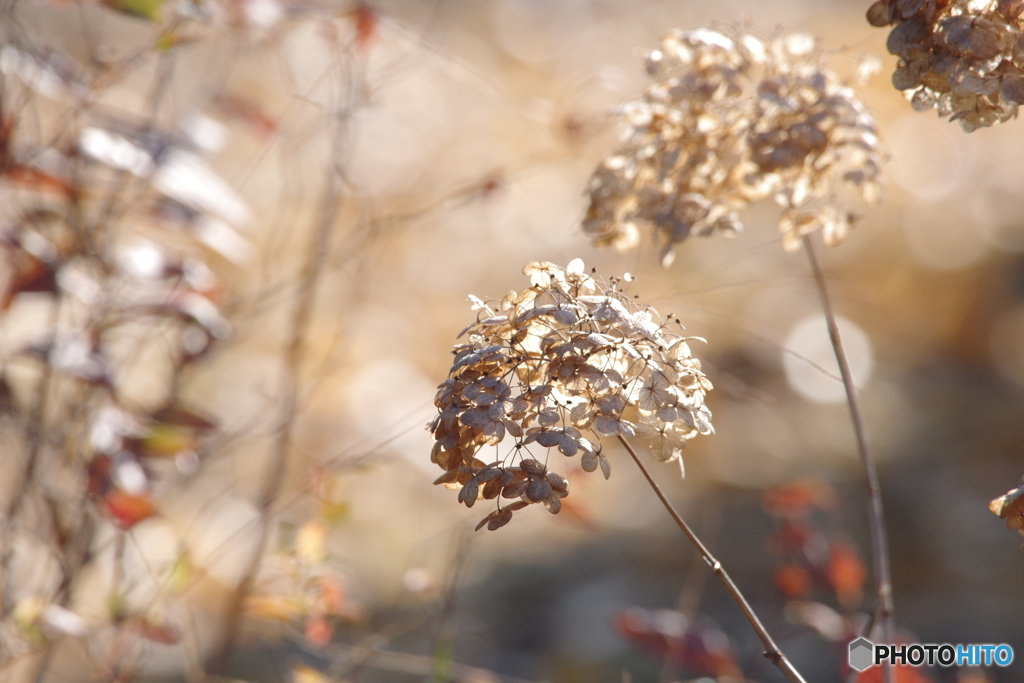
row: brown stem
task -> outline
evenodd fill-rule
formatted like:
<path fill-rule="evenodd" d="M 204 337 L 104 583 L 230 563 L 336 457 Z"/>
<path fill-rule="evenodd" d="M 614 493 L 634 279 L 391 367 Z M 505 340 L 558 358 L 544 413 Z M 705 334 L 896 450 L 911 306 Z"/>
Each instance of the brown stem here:
<path fill-rule="evenodd" d="M 623 437 L 619 436 L 619 440 L 627 450 L 657 496 L 676 524 L 688 538 L 739 607 L 761 641 L 765 649 L 764 656 L 771 662 L 793 683 L 806 683 L 804 679 L 778 647 L 748 602 L 722 565 L 711 553 L 671 504 L 630 445 Z"/>
<path fill-rule="evenodd" d="M 855 386 L 836 320 L 825 277 L 818 262 L 810 236 L 804 235 L 803 240 L 804 248 L 821 298 L 829 335 L 839 368 L 846 396 L 859 454 L 864 468 L 868 488 L 869 500 L 868 511 L 875 579 L 877 586 L 877 602 L 874 622 L 880 626 L 884 643 L 892 643 L 895 615 L 893 600 L 888 543 L 884 520 L 880 486 L 875 459 L 872 453 Z M 887 664 L 885 669 L 884 683 L 892 683 L 892 668 Z"/>
<path fill-rule="evenodd" d="M 331 238 L 339 209 L 344 185 L 345 126 L 350 107 L 342 107 L 336 112 L 332 140 L 332 166 L 304 267 L 301 272 L 286 354 L 285 370 L 280 394 L 284 397 L 280 425 L 270 464 L 263 483 L 257 505 L 260 513 L 260 525 L 256 549 L 239 585 L 229 601 L 221 640 L 211 659 L 209 670 L 215 674 L 224 675 L 240 627 L 242 606 L 250 592 L 269 539 L 271 509 L 284 481 L 294 428 L 300 405 L 301 373 L 306 354 L 306 337 L 312 320 L 318 284 L 327 263 Z"/>
<path fill-rule="evenodd" d="M 32 490 L 38 463 L 41 456 L 48 417 L 49 401 L 55 374 L 53 359 L 58 341 L 58 324 L 60 319 L 62 298 L 59 293 L 54 293 L 50 305 L 49 329 L 52 333 L 52 338 L 45 352 L 42 371 L 38 385 L 35 404 L 28 422 L 28 443 L 18 483 L 13 490 L 12 497 L 3 513 L 3 532 L 0 536 L 0 600 L 0 619 L 6 618 L 12 608 L 10 579 L 15 529 L 15 521 Z"/>
<path fill-rule="evenodd" d="M 87 513 L 78 518 L 78 525 L 66 538 L 62 548 L 63 557 L 62 578 L 52 603 L 65 609 L 71 601 L 75 581 L 79 578 L 82 568 L 88 560 L 94 529 L 93 517 Z M 35 673 L 31 680 L 35 683 L 41 683 L 47 679 L 56 641 L 49 641 L 40 657 Z"/>
<path fill-rule="evenodd" d="M 359 655 L 366 665 L 379 670 L 413 675 L 423 678 L 430 675 L 434 667 L 434 656 L 384 650 L 375 648 Z M 478 667 L 452 662 L 450 666 L 452 677 L 458 680 L 492 680 L 504 683 L 533 683 L 533 682 Z M 358 647 L 343 645 L 334 645 L 335 652 L 354 652 Z"/>

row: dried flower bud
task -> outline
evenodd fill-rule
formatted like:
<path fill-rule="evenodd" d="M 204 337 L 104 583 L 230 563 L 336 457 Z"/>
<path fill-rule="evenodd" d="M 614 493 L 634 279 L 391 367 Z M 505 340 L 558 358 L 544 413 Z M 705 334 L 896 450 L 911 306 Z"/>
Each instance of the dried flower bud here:
<path fill-rule="evenodd" d="M 907 96 L 916 112 L 935 108 L 940 115 L 959 121 L 962 128 L 969 132 L 1014 118 L 1018 107 L 1024 100 L 1024 4 L 1018 0 L 1004 0 L 981 2 L 974 0 L 878 0 L 869 8 L 867 17 L 870 24 L 880 27 L 895 25 L 887 41 L 888 50 L 900 58 L 893 76 L 893 85 Z"/>
<path fill-rule="evenodd" d="M 638 437 L 649 442 L 653 456 L 660 461 L 681 461 L 681 451 L 691 437 L 714 432 L 704 396 L 712 387 L 690 349 L 677 320 L 661 320 L 653 308 L 640 308 L 623 291 L 620 278 L 605 284 L 586 272 L 578 258 L 564 268 L 548 263 L 531 263 L 523 268 L 532 285 L 491 304 L 470 296 L 480 319 L 462 332 L 469 340 L 456 346 L 454 364 L 434 400 L 440 414 L 428 426 L 436 441 L 430 458 L 446 472 L 434 482 L 460 491 L 458 501 L 471 508 L 479 499 L 494 500 L 497 508 L 479 523 L 493 530 L 509 522 L 514 510 L 540 502 L 553 514 L 561 509 L 560 499 L 568 495 L 568 480 L 551 470 L 551 448 L 568 457 L 579 455 L 585 472 L 601 468 L 607 478 L 611 468 L 601 446 L 601 437 Z M 482 449 L 494 447 L 493 458 L 481 457 Z M 503 507 L 501 499 L 519 499 Z"/>
<path fill-rule="evenodd" d="M 622 147 L 602 162 L 591 178 L 588 190 L 590 202 L 582 227 L 596 245 L 628 250 L 638 245 L 640 224 L 652 226 L 664 264 L 671 262 L 673 246 L 691 235 L 734 234 L 742 227 L 737 213 L 751 203 L 771 197 L 785 210 L 779 225 L 787 251 L 796 250 L 804 234 L 822 228 L 830 245 L 840 242 L 853 222 L 833 194 L 833 180 L 842 179 L 871 203 L 880 197 L 879 173 L 881 162 L 876 124 L 850 89 L 820 63 L 813 38 L 804 34 L 783 35 L 767 42 L 746 33 L 734 39 L 713 30 L 670 32 L 647 58 L 647 70 L 655 82 L 641 97 L 618 110 L 625 123 Z"/>

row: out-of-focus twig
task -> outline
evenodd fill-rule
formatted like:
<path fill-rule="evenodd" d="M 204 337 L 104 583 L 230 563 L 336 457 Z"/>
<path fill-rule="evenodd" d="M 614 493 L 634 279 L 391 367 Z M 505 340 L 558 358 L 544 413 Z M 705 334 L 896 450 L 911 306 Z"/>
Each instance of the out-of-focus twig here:
<path fill-rule="evenodd" d="M 301 374 L 306 354 L 306 339 L 312 319 L 318 286 L 328 259 L 330 244 L 345 185 L 345 162 L 347 151 L 347 125 L 355 100 L 352 89 L 355 78 L 347 78 L 351 91 L 332 116 L 331 166 L 320 208 L 318 221 L 313 233 L 305 263 L 300 279 L 287 347 L 281 393 L 283 403 L 279 430 L 268 469 L 261 488 L 258 504 L 261 519 L 255 551 L 237 588 L 228 603 L 223 632 L 210 664 L 210 672 L 217 674 L 224 673 L 238 634 L 244 601 L 250 592 L 269 538 L 271 509 L 282 486 L 286 474 L 294 426 L 299 411 L 302 380 Z"/>
<path fill-rule="evenodd" d="M 5 619 L 12 608 L 10 578 L 13 549 L 14 525 L 32 487 L 41 453 L 45 434 L 49 403 L 54 377 L 53 359 L 57 342 L 56 333 L 61 313 L 61 297 L 56 293 L 50 304 L 50 316 L 48 329 L 53 330 L 54 334 L 44 358 L 42 371 L 37 387 L 36 401 L 28 421 L 28 442 L 18 484 L 13 488 L 12 496 L 3 515 L 3 532 L 0 536 L 0 581 L 0 620 Z"/>
<path fill-rule="evenodd" d="M 423 676 L 427 676 L 433 671 L 434 663 L 434 657 L 427 655 L 422 655 L 382 650 L 375 650 L 366 658 L 367 664 L 377 669 Z M 502 683 L 532 683 L 526 680 L 488 670 L 459 663 L 451 662 L 449 668 L 451 675 L 458 680 L 496 680 Z"/>

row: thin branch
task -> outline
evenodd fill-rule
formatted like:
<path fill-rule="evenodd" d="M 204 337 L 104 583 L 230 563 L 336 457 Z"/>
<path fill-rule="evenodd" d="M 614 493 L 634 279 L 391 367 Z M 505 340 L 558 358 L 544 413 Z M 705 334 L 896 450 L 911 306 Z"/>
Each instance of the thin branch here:
<path fill-rule="evenodd" d="M 868 488 L 869 504 L 868 511 L 875 579 L 877 586 L 877 602 L 874 623 L 880 625 L 883 639 L 887 643 L 893 643 L 895 613 L 893 600 L 888 543 L 884 520 L 880 486 L 875 459 L 872 453 L 855 386 L 836 320 L 825 277 L 817 259 L 810 236 L 804 235 L 803 240 L 804 248 L 817 285 L 825 315 L 830 339 L 836 358 L 844 387 L 859 454 L 864 468 Z M 886 663 L 884 683 L 892 683 L 893 677 L 891 667 Z"/>
<path fill-rule="evenodd" d="M 37 388 L 37 396 L 27 427 L 28 442 L 18 484 L 13 488 L 12 497 L 3 513 L 3 531 L 0 543 L 0 614 L 0 619 L 5 619 L 12 608 L 11 599 L 12 586 L 10 585 L 15 531 L 15 521 L 32 490 L 46 432 L 50 401 L 55 375 L 53 360 L 58 339 L 57 330 L 61 315 L 62 298 L 58 292 L 51 298 L 48 329 L 53 330 L 53 336 L 44 356 L 42 372 Z"/>
<path fill-rule="evenodd" d="M 433 656 L 385 650 L 376 648 L 358 655 L 365 665 L 379 670 L 428 677 L 433 670 L 435 665 Z M 533 683 L 533 682 L 485 669 L 454 662 L 450 662 L 450 674 L 457 680 L 494 680 L 503 683 Z M 354 654 L 358 647 L 335 644 L 333 650 L 340 653 L 346 651 Z"/>
<path fill-rule="evenodd" d="M 619 436 L 619 440 L 627 450 L 657 496 L 676 524 L 688 538 L 739 607 L 765 648 L 764 656 L 771 662 L 793 683 L 806 683 L 804 679 L 778 647 L 748 602 L 722 565 L 713 555 L 675 509 L 659 487 L 631 446 L 623 437 Z"/>
<path fill-rule="evenodd" d="M 454 619 L 456 612 L 456 597 L 458 588 L 467 567 L 467 561 L 470 548 L 468 535 L 462 533 L 458 542 L 450 580 L 442 600 L 437 618 L 437 634 L 435 640 L 433 659 L 434 663 L 428 683 L 448 683 L 452 678 L 453 673 L 456 626 Z"/>
<path fill-rule="evenodd" d="M 256 549 L 239 585 L 228 604 L 221 640 L 211 659 L 210 672 L 224 675 L 240 627 L 242 606 L 250 592 L 269 539 L 272 506 L 284 482 L 295 423 L 300 408 L 301 374 L 306 355 L 306 338 L 312 321 L 318 285 L 327 263 L 332 235 L 340 207 L 343 187 L 346 137 L 346 122 L 352 107 L 345 106 L 336 111 L 332 139 L 332 165 L 320 209 L 318 222 L 311 239 L 305 265 L 301 274 L 286 353 L 285 370 L 281 390 L 283 405 L 279 430 L 270 464 L 265 477 L 257 504 L 261 521 Z"/>

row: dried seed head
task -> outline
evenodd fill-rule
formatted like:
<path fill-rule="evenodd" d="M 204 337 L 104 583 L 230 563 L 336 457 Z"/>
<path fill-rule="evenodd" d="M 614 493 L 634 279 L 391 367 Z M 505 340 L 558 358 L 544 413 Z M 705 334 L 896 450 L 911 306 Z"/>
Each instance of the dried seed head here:
<path fill-rule="evenodd" d="M 900 58 L 892 79 L 894 87 L 904 92 L 917 112 L 935 108 L 940 115 L 958 121 L 965 131 L 969 132 L 1014 118 L 1024 97 L 1024 2 L 1017 0 L 878 0 L 868 10 L 868 22 L 875 26 L 895 25 L 887 41 L 887 50 Z"/>
<path fill-rule="evenodd" d="M 622 106 L 618 112 L 625 122 L 622 147 L 598 166 L 589 183 L 589 205 L 582 228 L 596 245 L 628 250 L 638 245 L 640 225 L 651 225 L 665 265 L 671 261 L 673 246 L 691 235 L 734 234 L 742 227 L 737 213 L 751 203 L 771 197 L 785 209 L 780 224 L 786 250 L 796 250 L 803 235 L 820 228 L 831 245 L 840 242 L 853 221 L 833 193 L 834 180 L 840 179 L 857 189 L 866 201 L 875 202 L 880 196 L 879 175 L 881 160 L 875 122 L 849 88 L 820 63 L 813 38 L 804 34 L 783 35 L 768 41 L 746 34 L 731 38 L 717 31 L 703 30 L 669 33 L 647 58 L 646 67 L 655 82 L 641 97 Z"/>
<path fill-rule="evenodd" d="M 491 304 L 470 296 L 479 319 L 463 332 L 468 341 L 455 346 L 453 367 L 434 400 L 440 414 L 428 426 L 436 441 L 430 458 L 446 472 L 434 482 L 460 490 L 458 501 L 470 507 L 479 499 L 496 500 L 496 508 L 479 524 L 493 530 L 509 522 L 513 510 L 540 502 L 553 514 L 561 509 L 560 499 L 568 495 L 568 480 L 549 469 L 552 448 L 566 457 L 580 455 L 582 469 L 610 474 L 610 466 L 601 446 L 601 437 L 638 437 L 648 442 L 657 461 L 681 461 L 681 451 L 691 437 L 714 432 L 704 398 L 712 387 L 690 349 L 678 320 L 662 320 L 652 308 L 640 308 L 619 285 L 630 278 L 602 281 L 584 271 L 583 262 L 577 259 L 564 268 L 548 263 L 530 263 L 522 270 L 532 284 Z M 494 447 L 493 457 L 481 457 L 482 449 Z M 501 499 L 519 499 L 503 507 Z"/>

